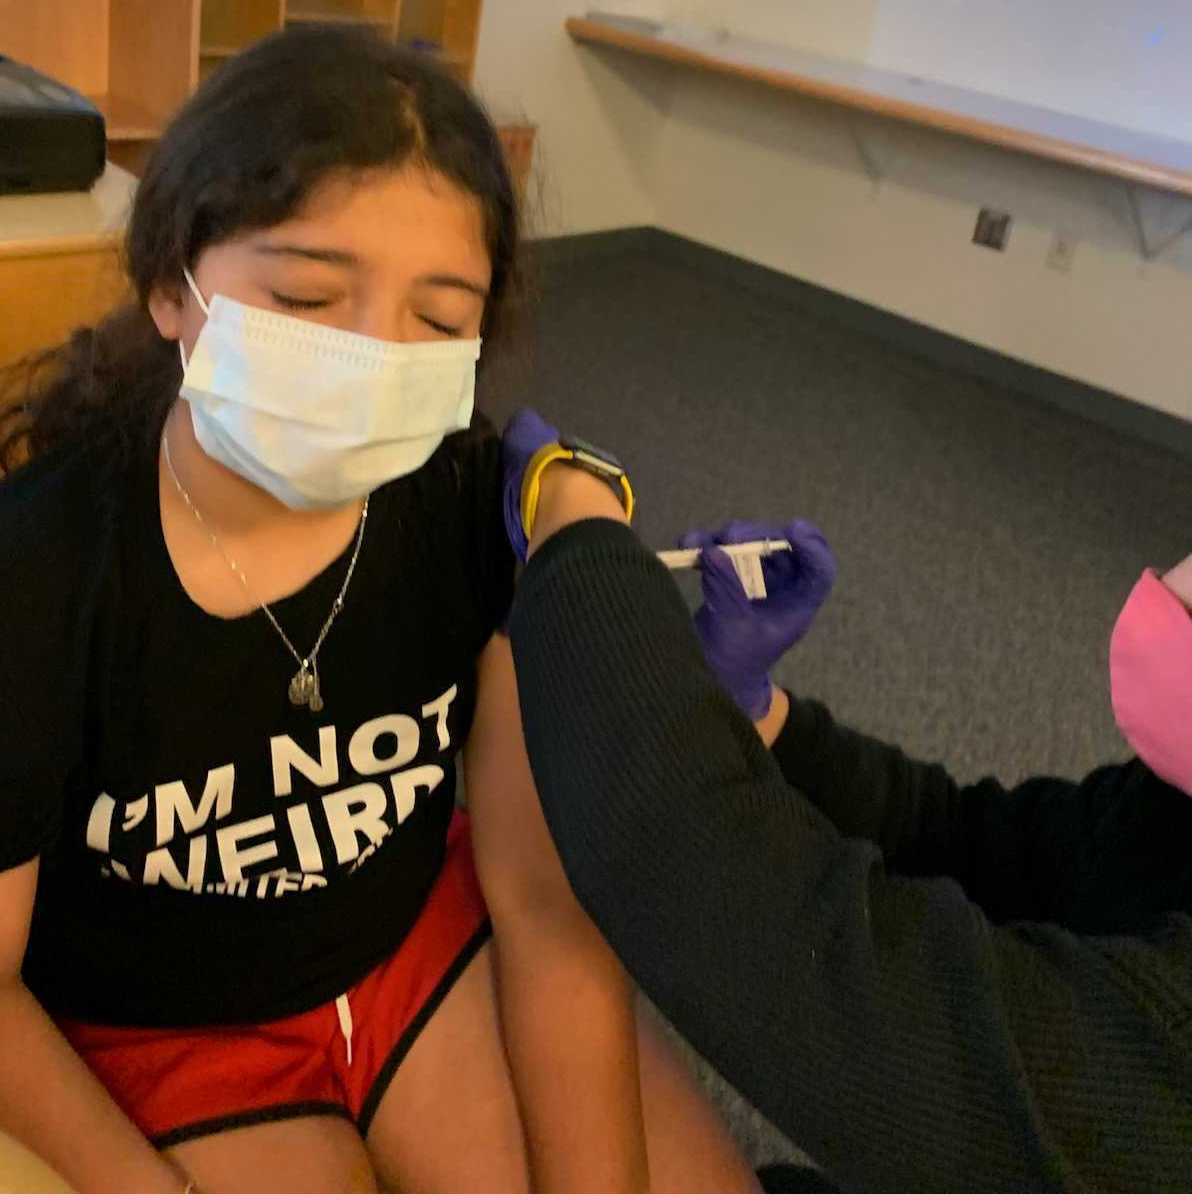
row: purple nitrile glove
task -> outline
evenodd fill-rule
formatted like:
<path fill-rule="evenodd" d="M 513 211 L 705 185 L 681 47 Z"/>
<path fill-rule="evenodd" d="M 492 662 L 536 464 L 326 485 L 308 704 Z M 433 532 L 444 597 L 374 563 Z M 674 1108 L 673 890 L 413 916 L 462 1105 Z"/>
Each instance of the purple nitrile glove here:
<path fill-rule="evenodd" d="M 682 537 L 680 547 L 702 549 L 700 567 L 704 603 L 695 614 L 695 626 L 707 661 L 724 688 L 754 722 L 768 713 L 773 691 L 769 673 L 786 651 L 806 635 L 832 588 L 836 574 L 836 560 L 822 533 L 811 522 L 797 521 L 784 527 L 734 520 L 716 532 L 692 531 Z M 792 549 L 763 557 L 762 568 L 768 592 L 766 599 L 749 600 L 729 556 L 715 545 L 782 539 L 789 541 Z"/>
<path fill-rule="evenodd" d="M 539 449 L 559 439 L 559 431 L 548 424 L 535 412 L 528 408 L 517 412 L 507 423 L 502 441 L 503 479 L 503 509 L 506 531 L 515 554 L 524 564 L 528 553 L 528 543 L 521 519 L 521 493 L 526 468 Z"/>

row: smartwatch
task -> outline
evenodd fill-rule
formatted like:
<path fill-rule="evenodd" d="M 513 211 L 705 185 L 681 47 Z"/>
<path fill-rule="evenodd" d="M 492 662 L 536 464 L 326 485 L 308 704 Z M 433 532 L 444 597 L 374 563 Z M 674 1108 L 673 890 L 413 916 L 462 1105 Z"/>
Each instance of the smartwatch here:
<path fill-rule="evenodd" d="M 635 497 L 627 475 L 619 460 L 611 453 L 576 437 L 560 436 L 558 441 L 543 446 L 531 459 L 524 476 L 521 495 L 521 516 L 523 529 L 528 540 L 531 536 L 540 496 L 541 475 L 549 464 L 561 462 L 582 470 L 606 482 L 613 490 L 623 506 L 627 519 L 632 520 L 635 504 Z"/>

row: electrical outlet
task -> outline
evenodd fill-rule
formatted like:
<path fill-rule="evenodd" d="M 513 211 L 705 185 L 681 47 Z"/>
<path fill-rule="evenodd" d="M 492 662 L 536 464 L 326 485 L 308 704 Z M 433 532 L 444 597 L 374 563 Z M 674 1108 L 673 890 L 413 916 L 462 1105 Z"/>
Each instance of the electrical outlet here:
<path fill-rule="evenodd" d="M 979 214 L 972 243 L 998 251 L 1004 251 L 1008 241 L 1012 220 L 1011 215 L 985 207 Z"/>
<path fill-rule="evenodd" d="M 1056 234 L 1047 257 L 1046 263 L 1049 268 L 1059 273 L 1068 274 L 1072 273 L 1077 247 L 1077 243 L 1074 238 L 1061 232 Z"/>

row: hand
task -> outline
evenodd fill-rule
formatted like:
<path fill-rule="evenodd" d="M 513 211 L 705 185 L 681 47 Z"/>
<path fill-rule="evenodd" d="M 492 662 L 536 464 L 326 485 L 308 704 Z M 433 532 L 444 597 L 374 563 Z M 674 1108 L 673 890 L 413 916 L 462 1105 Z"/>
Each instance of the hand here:
<path fill-rule="evenodd" d="M 558 430 L 548 424 L 532 410 L 524 409 L 515 414 L 506 425 L 502 441 L 503 473 L 503 508 L 506 531 L 515 553 L 523 563 L 527 559 L 528 544 L 521 516 L 521 494 L 526 468 L 540 448 L 559 439 Z"/>
<path fill-rule="evenodd" d="M 836 574 L 836 561 L 822 533 L 808 521 L 797 521 L 783 527 L 736 521 L 715 532 L 691 531 L 680 539 L 680 547 L 703 549 L 700 564 L 704 603 L 695 615 L 695 625 L 706 659 L 724 688 L 751 719 L 759 722 L 769 710 L 773 692 L 769 672 L 787 650 L 805 636 L 831 590 Z M 774 553 L 761 561 L 769 596 L 753 602 L 748 598 L 729 556 L 715 545 L 783 538 L 791 543 L 791 551 Z"/>

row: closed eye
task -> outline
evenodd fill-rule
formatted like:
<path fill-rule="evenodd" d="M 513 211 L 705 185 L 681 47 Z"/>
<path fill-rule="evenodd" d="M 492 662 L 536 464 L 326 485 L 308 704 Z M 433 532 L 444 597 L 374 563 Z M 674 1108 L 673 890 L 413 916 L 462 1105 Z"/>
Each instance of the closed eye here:
<path fill-rule="evenodd" d="M 280 293 L 275 291 L 270 291 L 271 296 L 275 303 L 287 309 L 297 311 L 307 311 L 319 309 L 330 305 L 330 301 L 323 299 L 305 299 Z"/>
<path fill-rule="evenodd" d="M 457 337 L 461 335 L 462 329 L 458 327 L 453 327 L 442 324 L 426 316 L 418 316 L 427 326 L 444 335 L 452 337 Z"/>

